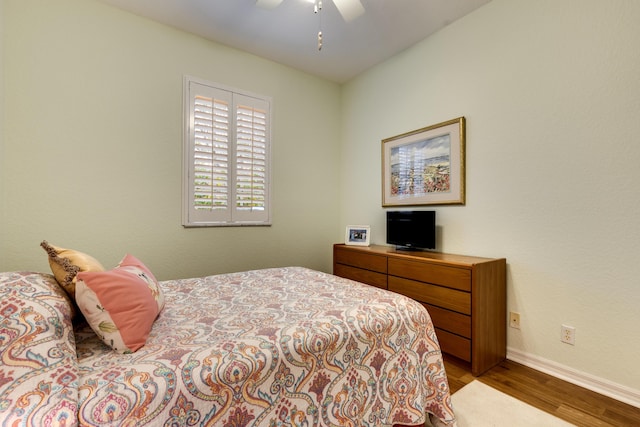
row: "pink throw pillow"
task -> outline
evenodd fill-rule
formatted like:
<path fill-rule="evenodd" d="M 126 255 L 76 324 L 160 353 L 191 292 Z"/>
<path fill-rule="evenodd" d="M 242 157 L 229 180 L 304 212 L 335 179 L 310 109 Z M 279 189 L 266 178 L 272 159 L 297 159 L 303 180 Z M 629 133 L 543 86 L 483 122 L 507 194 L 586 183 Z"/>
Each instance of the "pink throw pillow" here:
<path fill-rule="evenodd" d="M 91 327 L 104 343 L 120 353 L 133 353 L 145 344 L 155 320 L 164 306 L 164 296 L 155 277 L 143 263 L 131 255 L 126 255 L 117 267 L 111 270 L 102 272 L 78 272 L 76 284 L 76 302 Z"/>

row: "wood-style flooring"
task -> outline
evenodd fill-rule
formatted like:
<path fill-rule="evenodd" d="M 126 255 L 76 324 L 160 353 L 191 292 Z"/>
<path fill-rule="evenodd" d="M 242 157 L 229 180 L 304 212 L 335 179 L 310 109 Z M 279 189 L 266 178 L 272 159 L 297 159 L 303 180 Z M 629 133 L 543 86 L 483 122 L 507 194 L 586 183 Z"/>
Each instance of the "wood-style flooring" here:
<path fill-rule="evenodd" d="M 445 355 L 445 365 L 451 391 L 454 393 L 470 382 L 476 379 L 490 386 L 555 416 L 578 426 L 592 427 L 605 426 L 640 426 L 640 409 L 607 397 L 511 361 L 507 360 L 480 376 L 475 378 L 471 373 L 469 365 L 462 361 Z"/>

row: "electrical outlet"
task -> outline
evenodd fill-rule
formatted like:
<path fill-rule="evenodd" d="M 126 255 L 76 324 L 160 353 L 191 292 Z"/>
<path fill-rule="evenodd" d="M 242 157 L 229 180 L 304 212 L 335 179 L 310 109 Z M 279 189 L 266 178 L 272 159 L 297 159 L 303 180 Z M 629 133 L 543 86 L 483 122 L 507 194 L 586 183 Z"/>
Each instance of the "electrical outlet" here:
<path fill-rule="evenodd" d="M 513 328 L 520 329 L 520 314 L 516 312 L 510 312 L 509 315 L 509 326 Z"/>
<path fill-rule="evenodd" d="M 571 326 L 563 325 L 562 324 L 561 331 L 561 341 L 568 344 L 573 345 L 575 345 L 575 328 Z"/>

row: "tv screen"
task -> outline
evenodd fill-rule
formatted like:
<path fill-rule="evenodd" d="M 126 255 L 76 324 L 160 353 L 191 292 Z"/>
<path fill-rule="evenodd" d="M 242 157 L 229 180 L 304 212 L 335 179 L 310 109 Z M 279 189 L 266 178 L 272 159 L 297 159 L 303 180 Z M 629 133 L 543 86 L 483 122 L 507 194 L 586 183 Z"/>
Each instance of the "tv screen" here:
<path fill-rule="evenodd" d="M 435 249 L 436 245 L 436 224 L 435 219 L 436 215 L 436 211 L 387 211 L 387 243 L 395 245 L 400 249 Z"/>

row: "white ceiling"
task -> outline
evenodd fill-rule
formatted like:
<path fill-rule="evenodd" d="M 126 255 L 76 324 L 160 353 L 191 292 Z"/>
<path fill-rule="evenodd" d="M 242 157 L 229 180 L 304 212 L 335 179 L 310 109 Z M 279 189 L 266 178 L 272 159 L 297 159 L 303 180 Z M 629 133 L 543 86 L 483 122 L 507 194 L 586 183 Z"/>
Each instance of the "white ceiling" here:
<path fill-rule="evenodd" d="M 348 23 L 344 21 L 332 0 L 324 0 L 322 12 L 318 15 L 314 14 L 313 0 L 285 0 L 276 8 L 268 9 L 255 6 L 256 0 L 101 0 L 104 2 L 145 17 L 260 56 L 336 82 L 343 83 L 370 67 L 387 59 L 485 4 L 491 0 L 361 0 L 366 12 Z M 323 33 L 323 46 L 320 52 L 317 47 L 317 33 L 321 29 Z"/>

